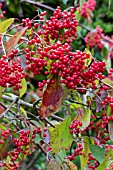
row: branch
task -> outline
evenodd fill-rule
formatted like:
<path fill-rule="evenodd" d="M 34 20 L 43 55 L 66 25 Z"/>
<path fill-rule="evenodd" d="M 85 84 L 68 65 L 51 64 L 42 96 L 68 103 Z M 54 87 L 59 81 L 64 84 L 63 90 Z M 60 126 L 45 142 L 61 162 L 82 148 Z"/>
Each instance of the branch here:
<path fill-rule="evenodd" d="M 21 0 L 20 3 L 25 2 L 27 2 L 38 6 L 41 7 L 45 8 L 54 12 L 55 10 L 55 9 L 49 6 L 38 2 L 34 2 L 30 0 Z"/>
<path fill-rule="evenodd" d="M 33 166 L 38 159 L 42 153 L 42 151 L 40 149 L 34 156 L 26 167 L 26 170 L 29 170 L 32 166 L 33 168 Z"/>

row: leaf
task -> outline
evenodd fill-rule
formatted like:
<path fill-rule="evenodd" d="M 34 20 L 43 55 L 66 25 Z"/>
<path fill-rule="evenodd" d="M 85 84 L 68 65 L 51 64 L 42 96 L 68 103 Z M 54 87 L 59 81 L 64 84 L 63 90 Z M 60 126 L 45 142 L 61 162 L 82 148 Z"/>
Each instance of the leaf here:
<path fill-rule="evenodd" d="M 0 125 L 0 129 L 5 130 L 7 130 L 7 128 L 1 124 Z"/>
<path fill-rule="evenodd" d="M 6 31 L 10 25 L 11 25 L 14 20 L 14 18 L 9 18 L 11 19 L 8 19 L 0 23 L 0 33 L 2 33 L 6 32 Z"/>
<path fill-rule="evenodd" d="M 15 47 L 18 42 L 23 34 L 24 34 L 27 29 L 27 27 L 26 27 L 24 28 L 23 28 L 10 38 L 8 42 L 6 42 L 5 46 L 7 56 L 8 55 L 9 55 Z"/>
<path fill-rule="evenodd" d="M 27 117 L 27 113 L 26 112 L 22 106 L 20 106 L 20 110 L 22 113 L 23 117 L 27 118 L 25 117 Z"/>
<path fill-rule="evenodd" d="M 19 88 L 20 98 L 26 93 L 27 89 L 27 84 L 25 78 L 23 78 L 20 84 L 22 87 L 20 90 Z"/>
<path fill-rule="evenodd" d="M 82 122 L 82 127 L 81 125 L 80 129 L 83 130 L 88 127 L 90 123 L 90 119 L 92 111 L 90 109 L 86 109 L 88 110 L 85 110 L 82 117 L 80 121 Z"/>
<path fill-rule="evenodd" d="M 1 98 L 3 93 L 4 87 L 0 86 L 0 98 Z"/>
<path fill-rule="evenodd" d="M 109 151 L 106 156 L 104 160 L 96 169 L 97 170 L 103 170 L 107 168 L 112 162 L 113 164 L 113 157 L 112 159 L 113 151 L 113 150 L 109 150 Z"/>
<path fill-rule="evenodd" d="M 102 82 L 107 85 L 109 86 L 110 85 L 113 89 L 113 81 L 108 78 L 104 78 L 103 80 L 102 78 Z"/>
<path fill-rule="evenodd" d="M 80 0 L 80 10 L 82 10 L 82 7 L 85 1 L 86 0 Z"/>
<path fill-rule="evenodd" d="M 109 87 L 109 89 L 107 90 L 109 90 L 108 94 L 111 96 L 113 96 L 113 81 L 108 78 L 104 78 L 102 81 L 103 83 Z"/>
<path fill-rule="evenodd" d="M 7 154 L 7 153 L 10 149 L 11 145 L 13 144 L 12 141 L 11 136 L 8 136 L 5 141 L 1 148 L 0 149 L 0 157 L 2 160 L 6 158 Z"/>
<path fill-rule="evenodd" d="M 104 156 L 106 152 L 105 149 L 103 149 L 100 147 L 96 145 L 89 145 L 90 150 L 95 159 L 99 161 L 100 165 L 104 159 Z"/>
<path fill-rule="evenodd" d="M 113 141 L 113 122 L 109 122 L 108 125 L 108 130 L 111 141 Z"/>
<path fill-rule="evenodd" d="M 65 170 L 77 170 L 77 167 L 72 161 L 66 160 L 63 162 L 64 167 L 65 165 Z M 62 167 L 63 167 L 63 166 L 62 165 Z"/>
<path fill-rule="evenodd" d="M 47 162 L 47 170 L 62 170 L 61 166 L 60 165 L 55 159 L 51 159 L 51 160 Z"/>
<path fill-rule="evenodd" d="M 106 14 L 108 14 L 110 10 L 111 2 L 111 0 L 108 0 L 109 4 L 108 6 L 108 10 Z"/>
<path fill-rule="evenodd" d="M 62 2 L 66 5 L 68 1 L 69 0 L 62 0 Z"/>
<path fill-rule="evenodd" d="M 103 90 L 100 92 L 101 94 L 99 97 L 96 97 L 96 112 L 97 112 L 101 111 L 103 107 L 101 103 L 100 99 L 101 99 L 103 102 L 107 96 L 107 92 L 104 90 Z M 99 100 L 99 98 L 100 96 L 100 98 Z"/>
<path fill-rule="evenodd" d="M 62 90 L 62 87 L 59 81 L 57 80 L 56 79 L 54 83 L 51 82 L 51 80 L 47 86 L 46 90 L 44 92 L 42 102 L 40 106 L 38 114 L 39 114 L 41 118 L 49 117 L 50 116 L 55 113 L 61 108 L 62 104 L 65 99 L 67 95 L 67 89 L 63 88 Z"/>
<path fill-rule="evenodd" d="M 52 147 L 52 149 L 54 153 L 58 153 L 60 149 L 64 149 L 69 147 L 71 145 L 72 141 L 72 135 L 70 133 L 69 127 L 71 123 L 71 119 L 68 115 L 63 122 L 57 127 L 51 132 L 53 133 L 50 133 L 50 144 Z"/>
<path fill-rule="evenodd" d="M 89 146 L 90 142 L 89 137 L 84 137 L 83 140 L 83 144 L 82 142 L 83 147 L 83 151 L 82 149 L 83 155 L 80 155 L 81 166 L 81 170 L 85 170 L 85 168 L 87 164 L 89 156 L 90 151 Z"/>

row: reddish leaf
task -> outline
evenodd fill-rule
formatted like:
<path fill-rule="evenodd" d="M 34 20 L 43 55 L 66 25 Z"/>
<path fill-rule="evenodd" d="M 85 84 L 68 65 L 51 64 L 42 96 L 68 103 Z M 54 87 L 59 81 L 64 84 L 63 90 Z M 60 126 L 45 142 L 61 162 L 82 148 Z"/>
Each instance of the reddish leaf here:
<path fill-rule="evenodd" d="M 0 157 L 1 159 L 5 159 L 9 150 L 11 149 L 9 148 L 13 145 L 12 141 L 11 136 L 8 136 L 5 141 L 1 148 L 0 149 Z"/>
<path fill-rule="evenodd" d="M 65 97 L 64 97 L 63 93 L 63 89 L 62 89 L 61 85 L 58 80 L 54 80 L 56 81 L 53 83 L 50 81 L 45 91 L 44 92 L 42 101 L 41 105 L 39 109 L 39 114 L 41 118 L 47 117 L 58 111 L 62 105 L 63 102 Z"/>
<path fill-rule="evenodd" d="M 13 36 L 10 38 L 8 42 L 6 42 L 5 47 L 7 56 L 8 55 L 9 55 L 15 47 L 18 42 L 23 34 L 24 34 L 27 28 L 26 26 L 25 28 L 24 28 L 19 31 Z"/>
<path fill-rule="evenodd" d="M 108 130 L 111 141 L 113 141 L 113 122 L 109 122 L 108 125 Z"/>

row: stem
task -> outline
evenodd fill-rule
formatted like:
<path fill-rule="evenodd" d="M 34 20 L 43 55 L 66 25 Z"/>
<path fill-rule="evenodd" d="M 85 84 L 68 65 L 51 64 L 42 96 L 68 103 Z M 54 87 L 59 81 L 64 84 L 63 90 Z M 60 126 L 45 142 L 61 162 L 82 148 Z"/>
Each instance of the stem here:
<path fill-rule="evenodd" d="M 25 2 L 27 2 L 38 6 L 41 7 L 48 9 L 54 12 L 55 10 L 55 9 L 49 6 L 38 2 L 34 2 L 30 0 L 21 0 L 20 3 Z"/>
<path fill-rule="evenodd" d="M 6 111 L 1 114 L 0 117 L 1 119 L 6 113 L 7 115 L 8 111 L 10 111 L 10 110 L 14 104 L 18 101 L 18 97 L 16 97 L 11 104 L 6 110 Z"/>

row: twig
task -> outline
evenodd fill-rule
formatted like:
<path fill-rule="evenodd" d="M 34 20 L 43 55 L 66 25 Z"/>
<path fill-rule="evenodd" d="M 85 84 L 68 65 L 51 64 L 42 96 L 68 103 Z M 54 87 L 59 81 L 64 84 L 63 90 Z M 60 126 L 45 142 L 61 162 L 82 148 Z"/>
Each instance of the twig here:
<path fill-rule="evenodd" d="M 42 146 L 38 143 L 37 145 L 44 154 L 46 157 L 47 155 L 47 153 Z"/>
<path fill-rule="evenodd" d="M 42 153 L 42 151 L 40 149 L 34 156 L 31 160 L 26 167 L 26 170 L 29 170 L 32 166 L 33 168 L 33 166 L 38 159 Z"/>
<path fill-rule="evenodd" d="M 45 8 L 52 11 L 55 11 L 55 9 L 47 5 L 37 2 L 36 2 L 29 0 L 21 0 L 20 3 L 25 2 L 27 2 L 38 6 L 41 7 Z"/>
<path fill-rule="evenodd" d="M 54 128 L 56 127 L 47 119 L 49 118 L 43 118 L 46 122 Z"/>
<path fill-rule="evenodd" d="M 60 121 L 64 121 L 64 119 L 60 117 L 55 115 L 51 115 L 51 117 L 55 119 Z"/>
<path fill-rule="evenodd" d="M 0 117 L 1 119 L 6 113 L 7 115 L 8 111 L 10 111 L 10 110 L 14 104 L 18 101 L 18 97 L 16 97 L 11 104 L 6 110 L 6 111 L 1 114 Z"/>

